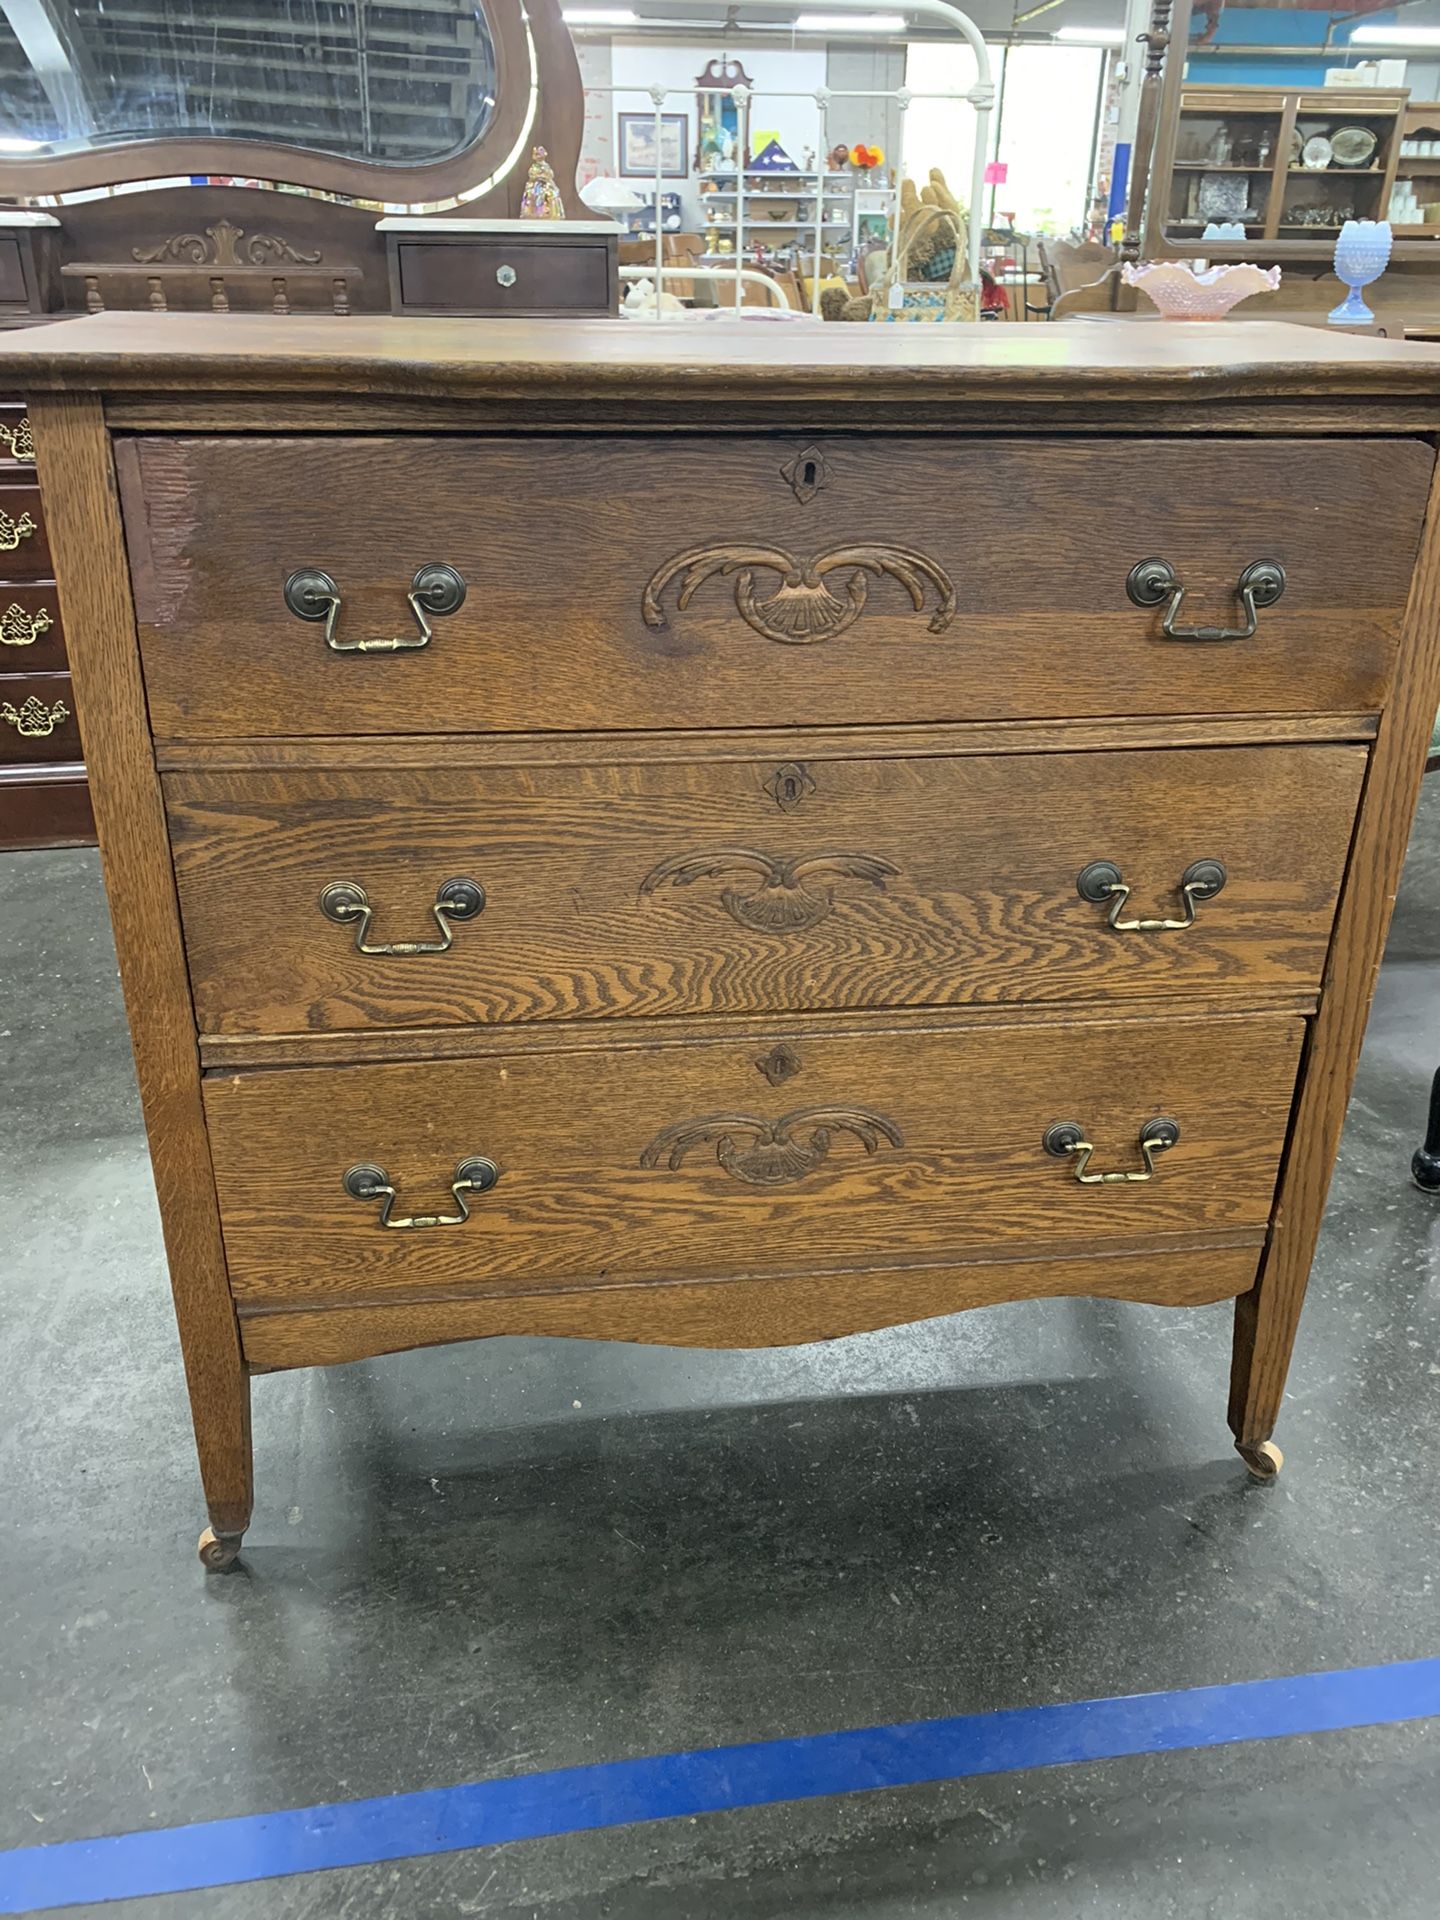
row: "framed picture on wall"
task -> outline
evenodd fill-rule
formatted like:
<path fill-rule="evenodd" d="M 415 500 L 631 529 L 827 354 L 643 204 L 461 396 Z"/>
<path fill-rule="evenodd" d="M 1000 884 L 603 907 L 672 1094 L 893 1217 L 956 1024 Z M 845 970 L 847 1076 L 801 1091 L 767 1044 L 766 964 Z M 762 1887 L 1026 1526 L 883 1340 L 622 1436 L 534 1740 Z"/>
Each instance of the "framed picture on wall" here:
<path fill-rule="evenodd" d="M 655 139 L 655 116 L 650 113 L 618 113 L 617 172 L 622 177 L 656 177 Z M 661 156 L 661 178 L 686 178 L 688 174 L 688 114 L 666 113 L 660 116 Z"/>

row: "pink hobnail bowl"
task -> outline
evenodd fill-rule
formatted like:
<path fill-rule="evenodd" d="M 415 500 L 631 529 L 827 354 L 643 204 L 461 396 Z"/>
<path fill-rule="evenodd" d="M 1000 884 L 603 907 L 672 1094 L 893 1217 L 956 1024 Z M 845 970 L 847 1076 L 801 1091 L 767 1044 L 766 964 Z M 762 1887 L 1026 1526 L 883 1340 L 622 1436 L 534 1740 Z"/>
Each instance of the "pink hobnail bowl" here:
<path fill-rule="evenodd" d="M 1136 267 L 1127 263 L 1122 270 L 1123 283 L 1139 288 L 1168 320 L 1203 320 L 1223 318 L 1235 304 L 1257 293 L 1278 288 L 1282 270 L 1277 266 L 1266 270 L 1252 264 L 1215 265 L 1197 273 L 1187 262 L 1157 262 Z"/>

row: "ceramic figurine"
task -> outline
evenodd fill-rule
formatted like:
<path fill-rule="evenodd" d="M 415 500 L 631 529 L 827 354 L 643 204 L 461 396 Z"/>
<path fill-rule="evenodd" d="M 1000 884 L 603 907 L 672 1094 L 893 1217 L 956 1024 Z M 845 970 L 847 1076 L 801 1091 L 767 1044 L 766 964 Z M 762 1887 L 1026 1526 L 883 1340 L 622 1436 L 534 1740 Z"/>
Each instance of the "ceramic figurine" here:
<path fill-rule="evenodd" d="M 520 215 L 523 219 L 552 221 L 565 219 L 562 199 L 544 148 L 537 145 L 532 152 L 532 159 L 523 192 Z"/>
<path fill-rule="evenodd" d="M 1340 325 L 1369 324 L 1374 322 L 1375 315 L 1361 297 L 1360 289 L 1379 278 L 1389 261 L 1392 243 L 1391 223 L 1349 219 L 1345 221 L 1335 243 L 1334 272 L 1348 288 L 1347 297 L 1327 315 L 1328 323 Z"/>

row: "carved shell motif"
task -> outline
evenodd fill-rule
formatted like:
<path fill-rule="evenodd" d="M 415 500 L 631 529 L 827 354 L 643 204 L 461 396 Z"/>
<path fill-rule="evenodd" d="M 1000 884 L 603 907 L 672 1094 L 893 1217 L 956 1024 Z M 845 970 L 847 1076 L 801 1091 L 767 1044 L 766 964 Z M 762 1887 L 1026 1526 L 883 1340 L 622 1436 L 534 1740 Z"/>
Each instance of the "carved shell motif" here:
<path fill-rule="evenodd" d="M 722 906 L 740 925 L 759 932 L 780 933 L 803 930 L 820 922 L 834 907 L 834 886 L 806 886 L 822 874 L 857 878 L 883 889 L 885 878 L 900 872 L 889 860 L 859 853 L 821 852 L 780 861 L 752 849 L 723 848 L 710 853 L 674 856 L 660 863 L 641 881 L 640 894 L 645 897 L 664 885 L 687 886 L 699 880 L 732 872 L 749 872 L 762 882 L 758 888 L 727 887 L 721 894 Z"/>
<path fill-rule="evenodd" d="M 934 588 L 940 602 L 927 623 L 930 633 L 943 633 L 954 617 L 958 596 L 947 574 L 931 559 L 906 547 L 861 544 L 838 547 L 803 564 L 779 547 L 736 545 L 696 548 L 673 558 L 653 574 L 642 595 L 642 616 L 649 627 L 662 630 L 668 625 L 662 604 L 663 592 L 677 576 L 683 575 L 676 606 L 683 612 L 705 581 L 716 575 L 736 575 L 735 600 L 737 610 L 753 631 L 781 644 L 810 645 L 834 638 L 855 623 L 867 604 L 868 575 L 894 577 L 906 587 L 916 612 L 923 610 L 927 585 Z M 779 585 L 764 599 L 756 594 L 756 569 L 779 574 Z M 839 596 L 827 583 L 827 575 L 847 573 Z"/>
<path fill-rule="evenodd" d="M 868 1155 L 876 1152 L 882 1138 L 897 1149 L 905 1144 L 898 1126 L 866 1109 L 818 1106 L 796 1110 L 771 1123 L 744 1113 L 719 1113 L 665 1128 L 644 1150 L 639 1161 L 643 1168 L 654 1168 L 663 1159 L 671 1170 L 677 1170 L 692 1147 L 714 1143 L 718 1165 L 733 1178 L 750 1185 L 775 1187 L 806 1177 L 826 1159 L 835 1132 L 853 1133 Z"/>

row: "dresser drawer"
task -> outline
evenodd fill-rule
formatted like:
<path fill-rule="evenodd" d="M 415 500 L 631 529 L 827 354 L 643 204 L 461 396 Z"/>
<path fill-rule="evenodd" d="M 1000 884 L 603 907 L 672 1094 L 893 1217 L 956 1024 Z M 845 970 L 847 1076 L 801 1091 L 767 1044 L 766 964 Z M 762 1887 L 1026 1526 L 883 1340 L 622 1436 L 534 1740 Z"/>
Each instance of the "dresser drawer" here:
<path fill-rule="evenodd" d="M 1043 1001 L 1316 987 L 1320 978 L 1366 758 L 1363 748 L 1319 746 L 974 757 L 491 768 L 483 771 L 310 771 L 168 774 L 165 785 L 198 1021 L 207 1033 L 284 1033 L 597 1016 Z M 1132 890 L 1115 918 L 1187 919 L 1182 877 L 1206 861 L 1224 867 L 1222 890 L 1199 889 L 1191 927 L 1112 931 L 1103 862 Z M 445 914 L 444 887 L 466 881 L 484 901 L 455 893 L 461 912 Z M 424 945 L 431 951 L 363 952 L 361 946 Z"/>
<path fill-rule="evenodd" d="M 0 765 L 81 761 L 82 751 L 69 674 L 27 675 L 0 675 Z"/>
<path fill-rule="evenodd" d="M 1297 1018 L 1250 1018 L 983 1029 L 917 1021 L 891 1031 L 800 1033 L 570 1049 L 518 1048 L 457 1060 L 210 1076 L 205 1097 L 232 1288 L 242 1303 L 380 1298 L 458 1290 L 507 1292 L 734 1275 L 827 1272 L 826 1286 L 844 1287 L 846 1269 L 995 1256 L 1056 1258 L 1201 1234 L 1265 1230 L 1305 1024 Z M 1162 1119 L 1179 1125 L 1179 1142 L 1155 1155 L 1151 1180 L 1084 1186 L 1075 1178 L 1080 1156 L 1045 1151 L 1046 1132 L 1061 1123 L 1095 1147 L 1090 1172 L 1141 1172 L 1141 1145 Z M 499 1170 L 491 1190 L 470 1194 L 466 1222 L 399 1232 L 382 1227 L 379 1174 L 346 1176 L 353 1167 L 379 1168 L 394 1189 L 394 1217 L 461 1212 L 450 1185 L 477 1158 Z M 789 1077 L 771 1086 L 782 1057 Z"/>
<path fill-rule="evenodd" d="M 1434 455 L 1422 443 L 957 439 L 871 436 L 536 437 L 141 438 L 118 447 L 151 719 L 164 738 L 815 725 L 1128 714 L 1375 710 L 1389 685 Z M 1258 609 L 1254 636 L 1221 643 L 1163 637 L 1167 610 L 1178 629 L 1243 627 L 1240 581 L 1259 562 L 1284 569 L 1282 597 Z M 1355 500 L 1367 502 L 1364 560 L 1355 557 Z M 1126 583 L 1143 561 L 1165 562 L 1137 584 L 1137 605 Z"/>
<path fill-rule="evenodd" d="M 6 580 L 0 565 L 0 675 L 15 673 L 51 673 L 65 669 L 67 658 L 57 589 L 53 582 L 39 583 Z"/>
<path fill-rule="evenodd" d="M 53 571 L 38 484 L 4 484 L 4 476 L 0 473 L 0 577 L 9 580 L 26 580 L 52 577 Z"/>
<path fill-rule="evenodd" d="M 522 236 L 515 233 L 401 240 L 394 246 L 392 290 L 397 312 L 521 317 L 554 314 L 615 316 L 619 304 L 616 232 L 598 237 Z"/>

